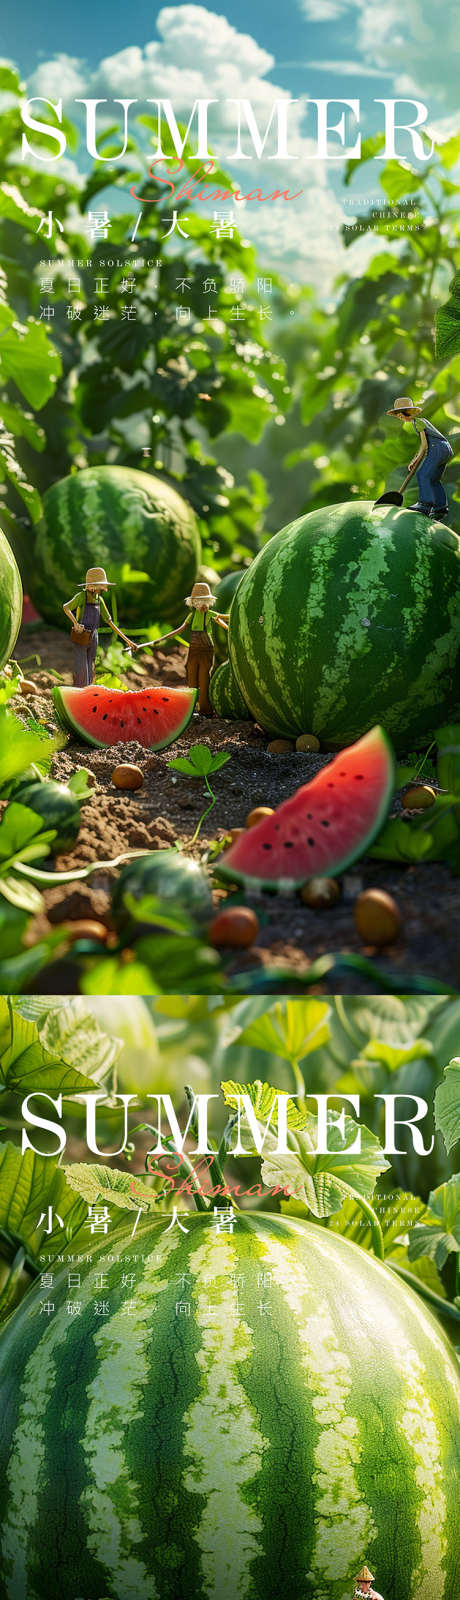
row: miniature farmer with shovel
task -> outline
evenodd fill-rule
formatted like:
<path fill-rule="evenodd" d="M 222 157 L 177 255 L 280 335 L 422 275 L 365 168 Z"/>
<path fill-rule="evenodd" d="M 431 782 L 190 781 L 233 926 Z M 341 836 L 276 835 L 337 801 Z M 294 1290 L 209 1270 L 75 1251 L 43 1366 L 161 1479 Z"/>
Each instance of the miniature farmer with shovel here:
<path fill-rule="evenodd" d="M 373 1575 L 365 1564 L 356 1578 L 356 1586 L 354 1591 L 353 1600 L 361 1600 L 361 1596 L 367 1600 L 383 1600 L 382 1596 L 376 1592 L 372 1586 L 373 1580 Z"/>
<path fill-rule="evenodd" d="M 438 520 L 444 520 L 448 513 L 448 500 L 441 480 L 446 465 L 453 455 L 453 450 L 445 436 L 430 422 L 421 416 L 421 407 L 414 404 L 409 396 L 397 397 L 387 415 L 397 417 L 403 425 L 410 422 L 419 439 L 419 448 L 409 465 L 408 473 L 399 491 L 388 491 L 377 500 L 376 505 L 393 504 L 402 505 L 404 490 L 416 472 L 419 497 L 411 509 Z"/>
<path fill-rule="evenodd" d="M 101 593 L 114 585 L 108 581 L 105 571 L 102 567 L 94 567 L 87 570 L 84 586 L 71 600 L 63 605 L 63 609 L 72 624 L 71 638 L 74 650 L 74 660 L 73 681 L 75 687 L 85 687 L 93 683 L 95 662 L 98 645 L 98 629 L 100 622 L 101 611 L 110 628 L 128 646 L 132 648 L 132 642 L 114 623 Z M 72 610 L 76 606 L 76 615 Z"/>
<path fill-rule="evenodd" d="M 135 652 L 150 645 L 154 649 L 161 646 L 168 640 L 187 633 L 189 643 L 187 666 L 187 681 L 189 687 L 198 689 L 199 708 L 202 715 L 212 716 L 213 710 L 209 696 L 209 688 L 210 676 L 214 658 L 214 644 L 216 627 L 221 626 L 228 632 L 228 615 L 212 614 L 215 599 L 207 582 L 196 582 L 193 586 L 191 594 L 185 601 L 191 612 L 180 626 L 157 640 L 136 644 L 132 647 Z"/>

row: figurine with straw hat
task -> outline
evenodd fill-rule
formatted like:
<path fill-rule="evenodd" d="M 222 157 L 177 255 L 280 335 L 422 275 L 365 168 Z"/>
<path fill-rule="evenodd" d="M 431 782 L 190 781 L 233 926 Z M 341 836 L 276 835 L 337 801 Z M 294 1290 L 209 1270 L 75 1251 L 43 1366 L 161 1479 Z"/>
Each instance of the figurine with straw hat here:
<path fill-rule="evenodd" d="M 383 1600 L 383 1597 L 374 1590 L 372 1586 L 373 1580 L 373 1575 L 367 1565 L 363 1565 L 356 1579 L 356 1586 L 354 1591 L 353 1600 L 361 1600 L 361 1597 L 366 1597 L 366 1600 Z"/>
<path fill-rule="evenodd" d="M 418 500 L 410 509 L 438 520 L 444 520 L 448 513 L 448 500 L 442 481 L 442 476 L 447 463 L 453 457 L 453 450 L 448 440 L 432 423 L 422 416 L 420 406 L 414 403 L 410 396 L 404 395 L 396 398 L 387 415 L 398 419 L 402 425 L 409 423 L 417 434 L 419 447 L 409 466 L 407 474 L 400 491 L 387 491 L 375 504 L 403 504 L 403 490 L 416 473 L 418 488 Z"/>
<path fill-rule="evenodd" d="M 167 640 L 185 635 L 189 642 L 187 662 L 187 681 L 189 686 L 198 690 L 199 708 L 202 715 L 213 716 L 213 710 L 209 695 L 210 677 L 214 659 L 214 645 L 217 626 L 223 627 L 228 632 L 228 615 L 213 614 L 212 609 L 216 602 L 208 582 L 201 581 L 194 584 L 190 595 L 186 599 L 185 603 L 189 609 L 189 614 L 180 626 L 157 640 L 140 643 L 134 646 L 135 651 L 150 646 L 155 649 L 164 644 Z"/>
<path fill-rule="evenodd" d="M 114 623 L 103 597 L 103 592 L 115 585 L 108 580 L 104 568 L 96 566 L 87 570 L 85 579 L 81 589 L 62 608 L 72 624 L 71 636 L 74 653 L 73 683 L 77 687 L 86 687 L 93 682 L 95 661 L 98 645 L 98 628 L 100 623 L 101 611 L 110 628 L 128 647 L 132 648 L 132 642 Z"/>

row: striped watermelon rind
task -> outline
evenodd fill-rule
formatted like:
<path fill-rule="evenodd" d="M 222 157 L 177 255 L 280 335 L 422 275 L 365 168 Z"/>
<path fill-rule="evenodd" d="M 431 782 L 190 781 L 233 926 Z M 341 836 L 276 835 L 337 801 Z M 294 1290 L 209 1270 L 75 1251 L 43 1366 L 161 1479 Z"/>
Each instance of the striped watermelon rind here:
<path fill-rule="evenodd" d="M 99 747 L 134 741 L 153 751 L 159 751 L 173 743 L 182 733 L 191 720 L 198 691 L 184 687 L 174 688 L 158 686 L 132 691 L 113 690 L 102 685 L 93 685 L 83 689 L 56 684 L 52 692 L 57 720 L 64 729 L 75 734 L 86 743 Z"/>
<path fill-rule="evenodd" d="M 1 1430 L 0 1434 L 1 1558 L 5 1600 L 78 1600 L 78 1596 L 107 1596 L 109 1600 L 226 1600 L 346 1600 L 365 1558 L 388 1600 L 459 1600 L 460 1554 L 457 1535 L 460 1480 L 460 1377 L 454 1355 L 439 1324 L 410 1288 L 356 1245 L 300 1219 L 238 1212 L 232 1232 L 218 1230 L 213 1216 L 182 1214 L 183 1232 L 165 1216 L 144 1224 L 80 1250 L 71 1264 L 53 1268 L 52 1289 L 34 1285 L 3 1331 L 0 1355 Z M 69 1269 L 80 1273 L 80 1286 L 68 1288 Z M 39 1307 L 50 1300 L 54 1309 L 48 1317 Z"/>
<path fill-rule="evenodd" d="M 395 773 L 392 749 L 383 729 L 376 727 L 348 749 L 341 752 L 309 782 L 299 788 L 270 815 L 241 835 L 222 859 L 215 862 L 215 870 L 219 877 L 259 890 L 275 889 L 279 892 L 292 892 L 316 875 L 331 876 L 341 872 L 366 851 L 383 825 L 394 789 Z"/>
<path fill-rule="evenodd" d="M 19 570 L 11 546 L 0 529 L 0 670 L 6 665 L 14 649 L 21 622 L 23 594 Z"/>
<path fill-rule="evenodd" d="M 42 617 L 60 627 L 69 626 L 61 607 L 82 586 L 88 566 L 102 565 L 112 580 L 125 564 L 135 572 L 146 573 L 149 581 L 117 582 L 116 595 L 121 625 L 151 628 L 153 619 L 174 619 L 195 581 L 201 550 L 199 531 L 193 510 L 177 490 L 162 479 L 133 468 L 118 466 L 96 466 L 76 472 L 49 487 L 44 496 L 44 517 L 37 530 L 30 570 L 27 575 L 29 592 Z"/>
<path fill-rule="evenodd" d="M 225 660 L 216 670 L 213 674 L 210 681 L 210 699 L 214 710 L 219 717 L 230 720 L 247 720 L 251 717 L 246 703 L 242 695 L 229 661 Z"/>
<path fill-rule="evenodd" d="M 353 742 L 377 722 L 383 724 L 398 751 L 430 741 L 439 722 L 454 720 L 459 706 L 460 608 L 460 540 L 454 531 L 413 511 L 386 506 L 375 509 L 365 500 L 321 508 L 297 520 L 269 540 L 243 577 L 232 602 L 229 630 L 229 656 L 241 690 L 256 721 L 271 733 L 295 738 L 306 729 L 315 733 L 325 747 L 338 748 Z"/>

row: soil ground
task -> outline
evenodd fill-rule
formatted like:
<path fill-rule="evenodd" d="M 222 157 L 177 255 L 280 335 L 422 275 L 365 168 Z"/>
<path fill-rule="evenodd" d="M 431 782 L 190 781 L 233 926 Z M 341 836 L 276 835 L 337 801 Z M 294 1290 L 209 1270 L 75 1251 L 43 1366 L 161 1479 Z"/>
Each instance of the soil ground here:
<path fill-rule="evenodd" d="M 259 804 L 275 807 L 330 760 L 330 754 L 268 753 L 266 735 L 250 722 L 231 723 L 195 715 L 184 734 L 170 749 L 152 756 L 138 744 L 96 750 L 74 739 L 53 758 L 52 776 L 67 781 L 76 767 L 90 768 L 96 780 L 89 802 L 84 806 L 82 826 L 74 852 L 56 860 L 60 871 L 133 848 L 148 850 L 176 843 L 202 860 L 212 840 L 223 838 L 231 828 L 243 826 L 250 810 Z M 375 961 L 382 974 L 398 974 L 401 993 L 414 974 L 460 991 L 460 898 L 458 881 L 445 865 L 429 864 L 407 867 L 363 859 L 344 876 L 340 901 L 328 911 L 311 911 L 296 897 L 239 896 L 256 910 L 261 924 L 257 941 L 249 951 L 237 951 L 226 960 L 229 974 L 241 973 L 241 988 L 244 993 L 244 973 L 252 968 L 281 969 L 299 977 L 320 956 L 337 952 L 364 955 Z M 67 636 L 46 626 L 27 624 L 20 635 L 15 654 L 18 660 L 38 656 L 38 664 L 28 661 L 23 670 L 36 682 L 37 694 L 27 702 L 29 711 L 50 730 L 56 730 L 51 692 L 55 671 L 71 682 L 71 652 Z M 60 923 L 87 917 L 110 924 L 110 873 L 100 872 L 91 881 L 45 891 L 45 914 L 35 920 L 35 939 Z M 383 952 L 362 944 L 353 923 L 353 902 L 363 887 L 383 887 L 395 897 L 401 913 L 402 931 L 396 942 Z M 228 752 L 232 760 L 211 779 L 217 799 L 195 845 L 190 842 L 206 802 L 203 782 L 188 779 L 167 769 L 171 757 L 186 754 L 197 741 Z M 142 681 L 175 684 L 185 681 L 185 652 L 179 644 L 168 653 L 145 654 L 146 678 L 128 677 L 129 687 L 140 687 Z M 141 766 L 145 782 L 139 791 L 127 794 L 117 790 L 110 780 L 114 768 L 123 759 Z M 376 983 L 352 972 L 327 977 L 322 987 L 328 992 L 371 992 Z M 215 887 L 216 909 L 227 891 Z"/>

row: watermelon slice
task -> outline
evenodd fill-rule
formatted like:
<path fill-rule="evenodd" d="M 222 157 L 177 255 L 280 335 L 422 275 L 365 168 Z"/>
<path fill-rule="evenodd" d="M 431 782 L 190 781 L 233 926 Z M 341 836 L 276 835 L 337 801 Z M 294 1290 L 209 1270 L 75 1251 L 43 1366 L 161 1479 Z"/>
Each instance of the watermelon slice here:
<path fill-rule="evenodd" d="M 383 824 L 394 786 L 394 766 L 391 748 L 383 729 L 376 726 L 358 742 L 345 749 L 310 782 L 301 787 L 270 816 L 241 835 L 220 863 L 215 863 L 215 871 L 225 879 L 263 889 L 290 891 L 301 886 L 310 878 L 317 875 L 326 876 L 340 872 L 366 850 Z"/>
<path fill-rule="evenodd" d="M 111 689 L 101 685 L 78 688 L 59 685 L 52 690 L 57 719 L 65 729 L 75 732 L 83 741 L 96 746 L 102 746 L 135 741 L 152 750 L 161 750 L 179 737 L 191 719 L 196 699 L 196 691 L 185 687 L 172 688 L 159 686 L 131 691 Z"/>

